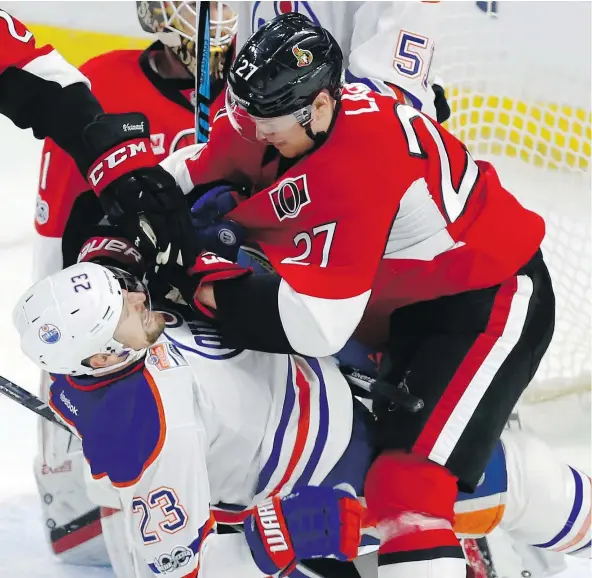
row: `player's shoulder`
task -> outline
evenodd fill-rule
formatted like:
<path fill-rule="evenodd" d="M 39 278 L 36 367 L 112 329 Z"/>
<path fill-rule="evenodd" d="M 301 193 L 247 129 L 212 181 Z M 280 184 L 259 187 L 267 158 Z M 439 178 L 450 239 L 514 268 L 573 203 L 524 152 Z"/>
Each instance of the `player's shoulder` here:
<path fill-rule="evenodd" d="M 127 69 L 131 66 L 139 66 L 139 59 L 143 51 L 141 50 L 119 50 L 111 51 L 95 56 L 80 66 L 80 71 L 92 81 L 94 77 L 103 78 L 105 75 L 116 76 L 118 69 Z"/>
<path fill-rule="evenodd" d="M 106 110 L 117 109 L 130 98 L 132 94 L 142 93 L 144 87 L 150 84 L 140 65 L 141 50 L 116 50 L 98 56 L 88 61 L 80 67 L 81 72 L 90 80 L 92 91 Z"/>
<path fill-rule="evenodd" d="M 115 374 L 99 378 L 77 378 L 57 376 L 51 387 L 50 406 L 67 422 L 74 426 L 82 439 L 85 457 L 89 463 L 93 477 L 97 479 L 107 476 L 113 485 L 121 487 L 134 485 L 141 477 L 143 473 L 158 457 L 164 446 L 168 425 L 173 418 L 166 414 L 162 391 L 162 379 L 151 372 L 143 360 Z"/>

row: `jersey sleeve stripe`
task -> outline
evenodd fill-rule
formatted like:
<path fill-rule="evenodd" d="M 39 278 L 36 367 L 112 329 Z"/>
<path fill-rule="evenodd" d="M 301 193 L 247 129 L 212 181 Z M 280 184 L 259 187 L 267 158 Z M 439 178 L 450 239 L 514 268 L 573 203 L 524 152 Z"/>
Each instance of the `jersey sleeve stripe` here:
<path fill-rule="evenodd" d="M 309 484 L 311 478 L 320 460 L 328 438 L 329 424 L 329 411 L 325 379 L 320 366 L 317 360 L 312 358 L 302 358 L 298 357 L 297 360 L 310 368 L 318 380 L 319 386 L 319 418 L 318 429 L 315 436 L 315 443 L 309 460 L 303 472 L 294 485 L 305 485 Z M 298 370 L 304 382 L 309 383 L 300 370 Z"/>
<path fill-rule="evenodd" d="M 40 57 L 44 56 L 50 53 L 54 50 L 51 45 L 47 45 L 40 48 L 35 48 L 31 54 L 24 58 L 18 61 L 11 64 L 11 66 L 25 70 L 25 67 L 36 59 Z"/>
<path fill-rule="evenodd" d="M 81 72 L 66 61 L 57 51 L 53 50 L 50 46 L 39 49 L 42 51 L 48 47 L 49 53 L 39 55 L 39 51 L 35 56 L 37 56 L 21 67 L 21 69 L 44 80 L 57 83 L 64 87 L 77 83 L 85 83 L 90 89 L 90 82 Z"/>
<path fill-rule="evenodd" d="M 295 405 L 295 392 L 293 384 L 293 370 L 290 358 L 288 358 L 288 365 L 287 384 L 285 397 L 279 424 L 276 430 L 271 453 L 267 461 L 262 468 L 257 487 L 256 493 L 261 492 L 268 484 L 273 474 L 277 468 L 288 424 Z"/>
<path fill-rule="evenodd" d="M 296 384 L 298 391 L 298 395 L 300 412 L 294 448 L 285 472 L 280 481 L 274 489 L 273 494 L 277 494 L 291 477 L 296 467 L 302 456 L 307 440 L 310 427 L 310 397 L 311 393 L 310 389 L 310 385 L 300 368 L 296 364 Z"/>

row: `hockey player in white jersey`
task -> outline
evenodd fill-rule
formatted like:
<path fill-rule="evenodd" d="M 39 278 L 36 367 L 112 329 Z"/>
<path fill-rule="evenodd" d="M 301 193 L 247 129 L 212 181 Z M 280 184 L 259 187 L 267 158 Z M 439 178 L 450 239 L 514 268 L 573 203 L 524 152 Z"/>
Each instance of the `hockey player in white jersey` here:
<path fill-rule="evenodd" d="M 53 373 L 50 405 L 82 440 L 87 466 L 89 496 L 95 503 L 119 510 L 125 536 L 132 537 L 130 553 L 118 561 L 121 576 L 145 576 L 148 571 L 178 577 L 266 576 L 277 573 L 304 576 L 293 564 L 308 557 L 334 555 L 345 561 L 363 540 L 358 525 L 361 513 L 364 527 L 374 525 L 372 509 L 361 511 L 345 491 L 332 489 L 346 483 L 359 497 L 379 490 L 386 493 L 397 481 L 388 477 L 388 461 L 381 457 L 385 475 L 367 479 L 366 473 L 377 455 L 370 439 L 370 413 L 350 395 L 348 385 L 332 358 L 319 359 L 229 349 L 213 327 L 199 321 L 185 320 L 177 307 L 163 314 L 151 310 L 146 290 L 130 276 L 92 263 L 79 263 L 41 281 L 23 294 L 13 314 L 23 350 L 32 361 Z M 481 535 L 500 525 L 525 542 L 567 553 L 588 553 L 590 545 L 590 480 L 585 474 L 558 462 L 542 444 L 522 433 L 506 432 L 475 494 L 459 496 L 455 509 L 443 520 L 416 519 L 418 524 L 450 523 L 458 534 Z M 200 255 L 211 274 L 221 280 L 249 273 L 210 254 Z M 244 522 L 244 534 L 222 536 L 215 533 L 215 522 Z M 380 539 L 388 539 L 399 527 L 396 519 L 382 522 L 377 529 Z M 397 565 L 400 577 L 420 576 L 411 561 Z M 420 478 L 410 492 L 439 492 Z"/>
<path fill-rule="evenodd" d="M 247 2 L 240 1 L 229 3 L 238 14 L 237 49 L 265 22 L 287 12 L 298 12 L 330 31 L 343 51 L 347 82 L 362 82 L 377 92 L 390 95 L 413 106 L 442 123 L 450 116 L 450 110 L 444 94 L 443 83 L 437 76 L 437 58 L 436 41 L 439 35 L 438 25 L 440 12 L 445 9 L 439 2 L 401 1 L 265 1 Z"/>

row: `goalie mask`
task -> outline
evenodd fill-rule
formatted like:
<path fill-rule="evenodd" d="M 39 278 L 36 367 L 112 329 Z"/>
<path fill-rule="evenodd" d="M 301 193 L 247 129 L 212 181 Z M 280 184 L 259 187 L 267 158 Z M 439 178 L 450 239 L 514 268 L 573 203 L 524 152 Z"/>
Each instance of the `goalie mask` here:
<path fill-rule="evenodd" d="M 162 43 L 170 48 L 190 73 L 195 77 L 197 72 L 196 44 L 197 38 L 197 23 L 199 8 L 199 2 L 177 1 L 143 1 L 136 1 L 138 18 L 144 31 L 155 34 Z M 237 30 L 238 15 L 224 2 L 210 2 L 210 81 L 213 86 L 219 85 L 225 81 L 234 54 L 234 40 Z M 216 93 L 212 88 L 212 94 Z"/>
<path fill-rule="evenodd" d="M 151 308 L 149 294 L 143 283 L 123 270 L 87 262 L 71 266 L 40 281 L 24 293 L 13 311 L 13 323 L 21 337 L 21 349 L 38 367 L 51 373 L 74 375 L 99 375 L 106 372 L 111 372 L 140 358 L 145 354 L 148 343 L 143 338 L 153 333 L 153 343 L 164 327 L 159 327 Z M 97 354 L 116 355 L 116 362 L 104 367 L 94 368 L 88 364 L 89 358 Z M 124 342 L 131 335 L 140 335 L 142 346 L 135 349 L 117 340 L 115 334 Z"/>

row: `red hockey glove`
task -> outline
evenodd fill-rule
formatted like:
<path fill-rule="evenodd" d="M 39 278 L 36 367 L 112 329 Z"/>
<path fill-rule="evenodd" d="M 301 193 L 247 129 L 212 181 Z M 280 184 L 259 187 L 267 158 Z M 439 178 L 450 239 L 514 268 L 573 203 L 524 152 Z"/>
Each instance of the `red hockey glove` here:
<path fill-rule="evenodd" d="M 196 255 L 194 236 L 189 209 L 184 196 L 171 174 L 158 165 L 150 144 L 149 120 L 141 113 L 100 115 L 84 129 L 84 138 L 90 155 L 96 159 L 89 169 L 88 179 L 111 223 L 120 227 L 133 242 L 137 249 L 147 258 L 156 259 L 162 270 L 169 270 L 172 265 L 193 263 Z"/>
<path fill-rule="evenodd" d="M 199 290 L 204 284 L 233 279 L 245 276 L 253 273 L 253 269 L 249 267 L 243 267 L 220 257 L 214 253 L 204 251 L 197 258 L 195 264 L 189 271 L 190 278 L 193 289 L 192 296 L 193 305 L 203 314 L 211 318 L 215 317 L 214 313 L 197 299 L 197 294 Z"/>

